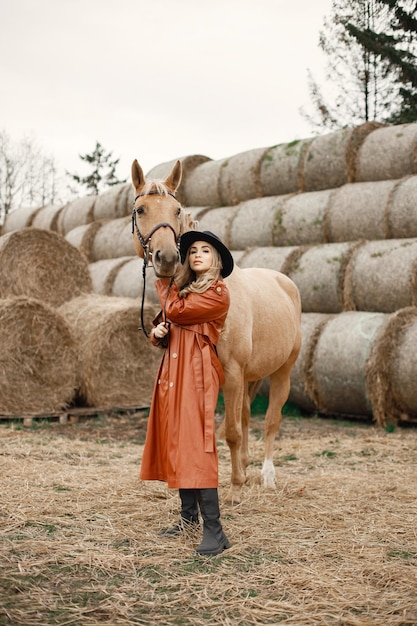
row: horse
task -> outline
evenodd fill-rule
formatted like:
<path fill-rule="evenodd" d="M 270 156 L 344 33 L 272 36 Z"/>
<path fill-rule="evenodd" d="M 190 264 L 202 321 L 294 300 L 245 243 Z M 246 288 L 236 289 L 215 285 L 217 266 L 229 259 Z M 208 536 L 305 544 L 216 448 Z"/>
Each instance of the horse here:
<path fill-rule="evenodd" d="M 273 489 L 277 486 L 273 461 L 274 442 L 282 420 L 282 408 L 288 398 L 290 390 L 290 373 L 301 348 L 301 304 L 299 291 L 294 283 L 284 274 L 267 268 L 240 268 L 235 265 L 233 272 L 225 280 L 230 293 L 230 308 L 217 347 L 218 355 L 225 374 L 225 382 L 222 388 L 225 406 L 224 431 L 231 458 L 231 484 L 225 501 L 236 504 L 241 502 L 243 486 L 246 480 L 246 470 L 250 462 L 248 441 L 251 403 L 263 379 L 269 377 L 269 395 L 264 427 L 264 458 L 261 473 L 264 488 Z M 146 262 L 151 261 L 156 277 L 172 277 L 179 262 L 178 246 L 181 234 L 192 229 L 196 224 L 175 197 L 182 175 L 182 167 L 179 159 L 164 180 L 146 180 L 141 167 L 136 159 L 132 163 L 132 182 L 135 192 L 135 197 L 132 215 L 134 244 L 137 254 Z"/>

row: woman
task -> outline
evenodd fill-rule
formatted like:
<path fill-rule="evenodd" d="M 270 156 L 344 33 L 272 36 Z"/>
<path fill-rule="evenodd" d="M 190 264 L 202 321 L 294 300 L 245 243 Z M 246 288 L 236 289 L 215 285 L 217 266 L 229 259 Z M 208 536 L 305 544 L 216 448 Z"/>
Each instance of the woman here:
<path fill-rule="evenodd" d="M 167 482 L 169 488 L 178 488 L 181 504 L 181 518 L 179 523 L 161 533 L 170 536 L 177 536 L 186 528 L 199 523 L 199 508 L 203 519 L 203 540 L 196 550 L 201 555 L 216 555 L 231 546 L 221 526 L 218 496 L 218 460 L 216 447 L 214 415 L 219 391 L 224 382 L 224 374 L 216 352 L 216 345 L 228 312 L 230 301 L 228 289 L 222 279 L 233 271 L 233 256 L 217 236 L 208 231 L 191 231 L 182 235 L 180 245 L 181 266 L 174 281 L 167 278 L 156 280 L 156 286 L 162 309 L 151 332 L 152 344 L 166 347 L 156 380 L 148 423 L 148 428 L 142 461 L 140 477 L 144 480 L 161 480 Z"/>

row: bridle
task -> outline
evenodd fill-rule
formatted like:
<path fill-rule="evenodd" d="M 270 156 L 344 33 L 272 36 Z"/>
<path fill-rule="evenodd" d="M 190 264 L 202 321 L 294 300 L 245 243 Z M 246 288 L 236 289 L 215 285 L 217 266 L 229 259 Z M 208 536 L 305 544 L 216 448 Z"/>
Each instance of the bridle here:
<path fill-rule="evenodd" d="M 143 277 L 143 284 L 141 306 L 141 327 L 138 329 L 142 331 L 148 339 L 150 335 L 145 327 L 144 320 L 144 305 L 146 286 L 146 271 L 148 267 L 148 263 L 152 256 L 152 252 L 150 249 L 151 237 L 161 228 L 168 228 L 172 231 L 177 248 L 179 252 L 181 236 L 177 234 L 172 225 L 167 222 L 163 222 L 156 224 L 144 238 L 141 233 L 137 224 L 136 215 L 137 208 L 134 205 L 132 212 L 132 234 L 136 233 L 136 235 L 142 247 L 144 253 L 142 273 Z M 149 190 L 151 191 L 139 193 L 135 196 L 134 203 L 136 203 L 137 199 L 142 196 L 153 195 L 161 195 L 158 190 Z M 168 191 L 166 192 L 174 198 L 176 198 L 174 194 Z M 164 305 L 164 321 L 166 320 L 165 309 Z M 170 283 L 169 290 L 173 282 L 173 276 Z"/>

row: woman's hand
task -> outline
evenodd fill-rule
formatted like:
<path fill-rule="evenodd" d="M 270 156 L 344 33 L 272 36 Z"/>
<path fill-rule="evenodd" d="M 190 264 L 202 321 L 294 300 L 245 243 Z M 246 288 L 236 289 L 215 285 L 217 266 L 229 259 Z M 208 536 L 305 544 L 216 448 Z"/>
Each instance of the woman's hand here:
<path fill-rule="evenodd" d="M 158 339 L 162 339 L 168 334 L 169 330 L 169 322 L 162 322 L 155 327 L 154 326 L 153 333 L 155 338 Z"/>

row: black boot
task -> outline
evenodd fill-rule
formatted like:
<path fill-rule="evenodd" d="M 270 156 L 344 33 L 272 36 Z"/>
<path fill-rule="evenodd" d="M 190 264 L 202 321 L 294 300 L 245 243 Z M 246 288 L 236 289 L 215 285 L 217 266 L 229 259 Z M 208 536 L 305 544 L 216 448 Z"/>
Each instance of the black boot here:
<path fill-rule="evenodd" d="M 203 519 L 203 538 L 201 544 L 196 548 L 196 552 L 202 555 L 217 555 L 231 546 L 222 528 L 220 520 L 220 514 L 217 488 L 198 489 L 198 498 L 201 512 Z"/>
<path fill-rule="evenodd" d="M 179 489 L 179 493 L 181 501 L 181 516 L 179 521 L 170 528 L 161 530 L 158 535 L 161 535 L 175 537 L 179 536 L 183 531 L 195 528 L 199 525 L 198 510 L 198 503 L 196 490 L 192 489 Z"/>

